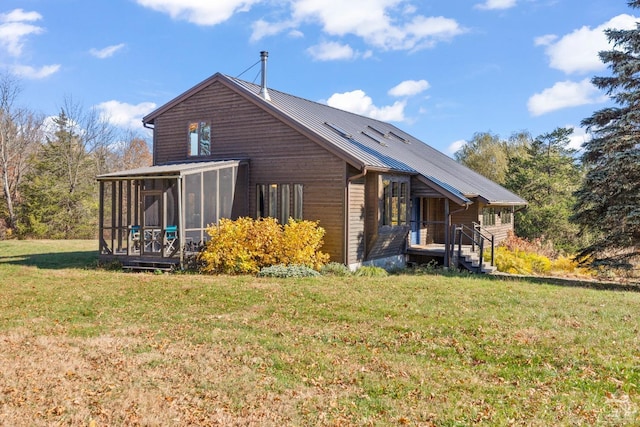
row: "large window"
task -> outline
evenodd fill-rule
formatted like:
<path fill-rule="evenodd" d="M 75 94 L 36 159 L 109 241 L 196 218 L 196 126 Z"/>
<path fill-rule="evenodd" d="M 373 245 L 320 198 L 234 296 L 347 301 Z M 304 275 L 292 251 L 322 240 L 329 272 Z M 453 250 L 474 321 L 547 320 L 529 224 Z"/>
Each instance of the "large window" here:
<path fill-rule="evenodd" d="M 482 209 L 482 225 L 486 227 L 487 226 L 491 226 L 496 225 L 496 220 L 495 209 L 486 207 Z"/>
<path fill-rule="evenodd" d="M 302 219 L 303 211 L 303 184 L 258 184 L 256 188 L 256 218 L 267 217 L 277 218 L 281 224 L 286 224 L 290 218 L 298 219 Z"/>
<path fill-rule="evenodd" d="M 511 207 L 504 207 L 506 208 L 502 208 L 501 213 L 500 211 L 501 224 L 511 224 L 513 219 L 512 220 L 513 214 L 513 208 Z"/>
<path fill-rule="evenodd" d="M 382 183 L 383 187 L 383 213 L 382 215 L 383 225 L 398 226 L 408 225 L 407 224 L 408 183 L 391 179 L 383 179 Z"/>
<path fill-rule="evenodd" d="M 188 156 L 207 156 L 211 154 L 211 126 L 209 122 L 203 121 L 199 121 L 195 122 L 190 122 L 188 129 L 188 145 L 189 149 Z"/>

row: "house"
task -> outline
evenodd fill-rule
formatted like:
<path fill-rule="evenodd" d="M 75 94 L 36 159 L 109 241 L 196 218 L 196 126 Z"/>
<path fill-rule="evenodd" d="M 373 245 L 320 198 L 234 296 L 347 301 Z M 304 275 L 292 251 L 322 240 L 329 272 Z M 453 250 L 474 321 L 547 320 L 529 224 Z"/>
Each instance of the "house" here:
<path fill-rule="evenodd" d="M 153 166 L 98 176 L 100 191 L 100 253 L 103 260 L 117 259 L 135 266 L 183 263 L 186 255 L 196 250 L 208 237 L 204 229 L 222 218 L 274 216 L 284 223 L 290 218 L 316 220 L 326 231 L 323 249 L 335 261 L 355 267 L 364 263 L 392 264 L 406 262 L 409 256 L 440 256 L 449 264 L 455 241 L 481 235 L 477 243 L 490 239 L 497 243 L 513 228 L 513 208 L 526 205 L 524 200 L 492 181 L 469 169 L 391 124 L 344 111 L 269 88 L 266 84 L 266 52 L 262 52 L 262 83 L 258 85 L 218 73 L 191 88 L 143 118 L 144 125 L 153 129 Z"/>

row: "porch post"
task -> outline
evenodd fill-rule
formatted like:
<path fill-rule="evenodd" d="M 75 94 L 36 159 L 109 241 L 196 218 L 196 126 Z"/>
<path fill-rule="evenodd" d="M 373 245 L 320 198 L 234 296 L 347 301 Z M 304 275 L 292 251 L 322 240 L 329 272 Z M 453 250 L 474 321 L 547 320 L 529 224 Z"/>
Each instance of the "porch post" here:
<path fill-rule="evenodd" d="M 445 218 L 445 234 L 444 232 L 445 247 L 444 264 L 446 267 L 450 267 L 450 239 L 451 223 L 450 212 L 449 199 L 445 198 L 444 210 Z"/>
<path fill-rule="evenodd" d="M 184 208 L 182 200 L 183 196 L 183 184 L 181 176 L 177 178 L 178 202 L 178 223 L 177 225 L 178 229 L 180 266 L 181 269 L 184 269 L 184 255 L 186 239 L 186 233 L 184 229 Z"/>
<path fill-rule="evenodd" d="M 100 180 L 99 183 L 99 253 L 101 254 L 103 253 L 104 229 L 104 193 L 105 195 L 104 186 L 104 181 Z"/>

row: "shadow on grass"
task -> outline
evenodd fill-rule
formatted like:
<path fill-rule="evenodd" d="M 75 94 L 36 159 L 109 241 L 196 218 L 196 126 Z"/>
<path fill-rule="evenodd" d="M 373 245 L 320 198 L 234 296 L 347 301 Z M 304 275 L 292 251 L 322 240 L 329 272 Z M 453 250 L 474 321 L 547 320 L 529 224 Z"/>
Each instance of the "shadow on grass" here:
<path fill-rule="evenodd" d="M 76 268 L 93 269 L 97 267 L 98 251 L 76 251 L 74 252 L 42 253 L 21 255 L 5 256 L 0 256 L 0 265 L 5 264 L 29 266 L 34 266 L 41 269 L 57 269 Z"/>
<path fill-rule="evenodd" d="M 599 290 L 614 291 L 625 291 L 640 292 L 640 283 L 636 282 L 624 282 L 602 281 L 585 279 L 556 277 L 528 276 L 513 275 L 500 273 L 498 274 L 483 276 L 490 280 L 512 281 L 517 282 L 524 282 L 536 284 L 569 287 L 576 287 Z"/>

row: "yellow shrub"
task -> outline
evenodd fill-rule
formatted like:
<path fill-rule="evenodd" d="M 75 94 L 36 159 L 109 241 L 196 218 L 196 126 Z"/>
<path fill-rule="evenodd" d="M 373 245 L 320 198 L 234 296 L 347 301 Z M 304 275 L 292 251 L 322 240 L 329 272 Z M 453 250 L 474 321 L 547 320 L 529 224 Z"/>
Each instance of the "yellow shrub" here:
<path fill-rule="evenodd" d="M 305 265 L 311 268 L 319 269 L 328 262 L 330 256 L 320 251 L 325 231 L 316 222 L 308 221 L 295 221 L 291 219 L 288 224 L 282 227 L 275 218 L 263 218 L 256 220 L 246 217 L 234 221 L 227 219 L 221 219 L 218 224 L 212 226 L 207 229 L 210 239 L 199 256 L 200 270 L 205 273 L 216 273 L 233 274 L 256 273 L 263 267 L 279 264 L 290 265 Z"/>
<path fill-rule="evenodd" d="M 321 227 L 319 227 L 318 222 L 291 219 L 284 227 L 281 251 L 281 263 L 286 265 L 297 264 L 305 265 L 311 268 L 318 270 L 329 261 L 329 255 L 319 250 L 323 243 L 323 237 L 326 231 Z"/>

